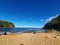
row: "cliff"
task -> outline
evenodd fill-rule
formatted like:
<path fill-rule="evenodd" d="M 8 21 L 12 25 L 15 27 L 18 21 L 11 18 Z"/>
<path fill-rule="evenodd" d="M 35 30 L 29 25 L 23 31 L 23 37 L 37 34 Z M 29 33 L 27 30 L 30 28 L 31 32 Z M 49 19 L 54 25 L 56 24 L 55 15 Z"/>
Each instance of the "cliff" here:
<path fill-rule="evenodd" d="M 59 16 L 53 19 L 46 24 L 43 28 L 44 29 L 54 29 L 58 31 L 60 31 L 60 14 Z"/>
<path fill-rule="evenodd" d="M 7 28 L 14 28 L 15 27 L 13 23 L 5 21 L 0 20 L 0 27 Z"/>

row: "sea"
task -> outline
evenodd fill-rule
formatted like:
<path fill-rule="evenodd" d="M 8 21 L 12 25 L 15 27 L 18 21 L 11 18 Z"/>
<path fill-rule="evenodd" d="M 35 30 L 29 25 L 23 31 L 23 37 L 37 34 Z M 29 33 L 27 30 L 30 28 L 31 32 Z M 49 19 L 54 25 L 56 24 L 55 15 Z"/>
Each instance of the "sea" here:
<path fill-rule="evenodd" d="M 24 32 L 45 32 L 45 30 L 40 28 L 0 28 L 0 32 L 9 32 L 13 33 Z"/>

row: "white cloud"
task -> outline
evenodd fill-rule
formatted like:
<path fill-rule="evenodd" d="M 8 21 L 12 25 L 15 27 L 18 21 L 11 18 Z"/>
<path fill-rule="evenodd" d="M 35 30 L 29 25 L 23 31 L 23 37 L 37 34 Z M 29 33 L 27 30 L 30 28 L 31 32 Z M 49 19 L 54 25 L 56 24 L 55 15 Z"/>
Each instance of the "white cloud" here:
<path fill-rule="evenodd" d="M 46 23 L 52 20 L 52 19 L 57 17 L 59 15 L 57 14 L 56 16 L 52 16 L 46 19 L 40 19 L 40 22 L 45 22 Z"/>
<path fill-rule="evenodd" d="M 59 15 L 57 14 L 56 16 L 52 16 L 46 19 L 45 21 L 48 22 L 52 20 L 52 19 L 57 17 Z"/>
<path fill-rule="evenodd" d="M 53 16 L 51 18 L 50 16 L 47 20 L 46 18 L 46 22 L 48 22 L 52 20 L 52 19 L 56 17 Z"/>

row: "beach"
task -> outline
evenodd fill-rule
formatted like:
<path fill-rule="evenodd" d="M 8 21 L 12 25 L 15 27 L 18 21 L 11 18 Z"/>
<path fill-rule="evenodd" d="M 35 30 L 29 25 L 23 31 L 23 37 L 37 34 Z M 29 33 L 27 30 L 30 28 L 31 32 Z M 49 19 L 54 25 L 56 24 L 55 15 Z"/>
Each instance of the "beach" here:
<path fill-rule="evenodd" d="M 54 34 L 50 33 L 35 33 L 37 34 L 31 33 L 23 33 L 19 34 L 14 34 L 2 35 L 0 37 L 0 45 L 60 45 L 60 35 L 58 39 L 57 34 L 52 33 Z"/>

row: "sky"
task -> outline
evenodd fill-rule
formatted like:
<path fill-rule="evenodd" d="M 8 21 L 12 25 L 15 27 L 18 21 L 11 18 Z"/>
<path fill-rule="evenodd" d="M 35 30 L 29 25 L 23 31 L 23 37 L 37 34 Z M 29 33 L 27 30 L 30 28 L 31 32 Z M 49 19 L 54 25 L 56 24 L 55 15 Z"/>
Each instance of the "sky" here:
<path fill-rule="evenodd" d="M 15 26 L 18 27 L 34 27 L 41 28 L 49 21 L 54 18 L 59 14 L 60 14 L 60 0 L 0 0 L 0 20 L 2 20 L 14 23 Z"/>

